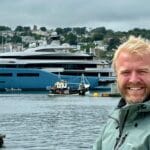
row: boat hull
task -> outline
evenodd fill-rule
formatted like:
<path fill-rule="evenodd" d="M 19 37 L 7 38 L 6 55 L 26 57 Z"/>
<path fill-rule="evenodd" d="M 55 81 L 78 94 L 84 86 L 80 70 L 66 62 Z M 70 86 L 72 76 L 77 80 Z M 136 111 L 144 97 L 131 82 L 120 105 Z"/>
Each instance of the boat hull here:
<path fill-rule="evenodd" d="M 55 83 L 60 80 L 60 78 L 59 73 L 55 73 L 46 71 L 41 69 L 23 68 L 0 68 L 0 91 L 6 91 L 6 89 L 21 89 L 21 91 L 44 91 L 49 90 L 50 87 L 54 85 L 54 83 Z M 90 90 L 96 90 L 97 88 L 101 90 L 100 88 L 107 90 L 110 90 L 110 86 L 102 86 L 100 87 L 98 83 L 99 79 L 97 76 L 86 76 L 87 79 L 90 85 Z M 61 79 L 65 80 L 69 83 L 75 83 L 71 85 L 73 86 L 78 86 L 78 83 L 80 83 L 81 77 L 80 75 L 61 75 Z"/>

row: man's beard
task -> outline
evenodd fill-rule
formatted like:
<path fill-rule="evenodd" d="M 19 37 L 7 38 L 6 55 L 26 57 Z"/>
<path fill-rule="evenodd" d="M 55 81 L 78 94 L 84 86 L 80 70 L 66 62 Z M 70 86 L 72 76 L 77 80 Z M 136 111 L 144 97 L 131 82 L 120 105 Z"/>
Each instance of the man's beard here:
<path fill-rule="evenodd" d="M 117 83 L 117 87 L 121 95 L 125 100 L 127 103 L 132 104 L 137 103 L 141 103 L 146 101 L 150 99 L 150 90 L 147 89 L 149 88 L 146 88 L 145 93 L 143 94 L 144 95 L 139 98 L 140 99 L 136 98 L 136 96 L 134 97 L 135 96 L 130 93 L 129 92 L 127 88 L 120 88 L 118 84 Z M 138 90 L 137 93 L 138 95 Z"/>

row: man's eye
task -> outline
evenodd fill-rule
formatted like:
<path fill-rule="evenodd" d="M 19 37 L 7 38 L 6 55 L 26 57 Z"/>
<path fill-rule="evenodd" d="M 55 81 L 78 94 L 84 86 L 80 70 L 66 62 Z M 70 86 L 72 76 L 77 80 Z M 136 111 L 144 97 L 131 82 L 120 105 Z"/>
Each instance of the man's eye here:
<path fill-rule="evenodd" d="M 124 71 L 120 73 L 123 75 L 128 75 L 130 73 L 128 71 Z"/>
<path fill-rule="evenodd" d="M 150 72 L 147 70 L 141 70 L 137 73 L 144 74 L 146 74 Z"/>

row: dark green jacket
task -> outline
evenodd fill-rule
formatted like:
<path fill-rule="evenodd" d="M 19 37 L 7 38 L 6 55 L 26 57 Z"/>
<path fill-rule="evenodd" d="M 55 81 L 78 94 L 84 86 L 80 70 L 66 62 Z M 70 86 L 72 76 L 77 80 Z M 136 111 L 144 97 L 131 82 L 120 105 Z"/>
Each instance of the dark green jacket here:
<path fill-rule="evenodd" d="M 109 119 L 102 133 L 100 138 L 99 138 L 94 146 L 94 150 L 150 150 L 150 101 L 145 101 L 144 103 L 140 103 L 131 105 L 125 105 L 125 101 L 122 98 L 118 106 L 112 114 L 111 114 Z"/>

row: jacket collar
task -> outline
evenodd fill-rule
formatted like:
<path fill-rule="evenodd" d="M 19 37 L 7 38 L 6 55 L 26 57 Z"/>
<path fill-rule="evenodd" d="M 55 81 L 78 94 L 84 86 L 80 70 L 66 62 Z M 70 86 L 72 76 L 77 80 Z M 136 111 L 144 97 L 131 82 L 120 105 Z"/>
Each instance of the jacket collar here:
<path fill-rule="evenodd" d="M 126 105 L 127 104 L 125 99 L 122 97 L 119 102 L 117 106 L 118 110 L 119 109 Z M 148 101 L 150 101 L 150 95 L 142 102 L 144 103 Z"/>

